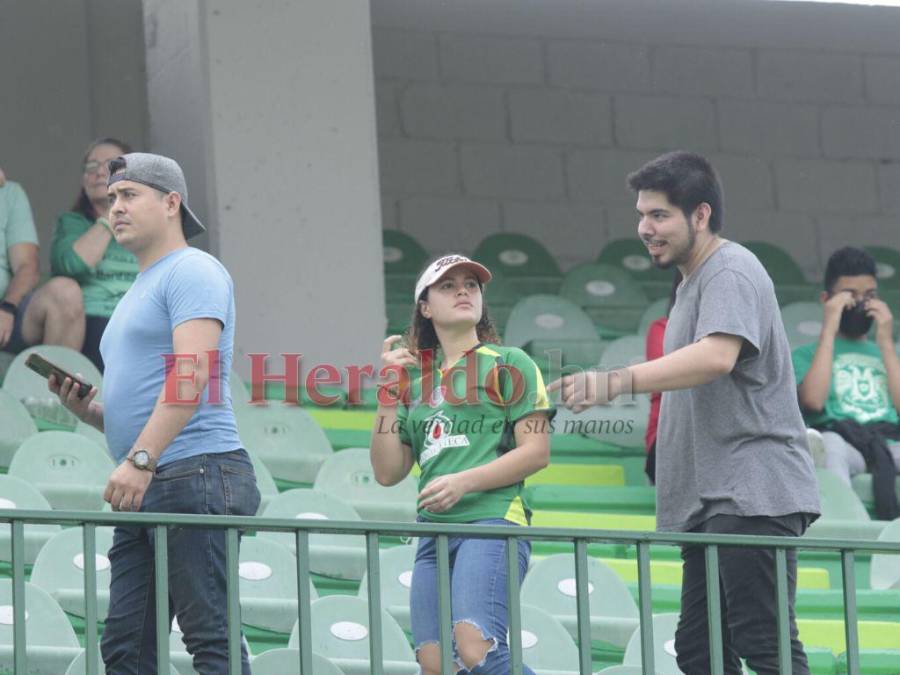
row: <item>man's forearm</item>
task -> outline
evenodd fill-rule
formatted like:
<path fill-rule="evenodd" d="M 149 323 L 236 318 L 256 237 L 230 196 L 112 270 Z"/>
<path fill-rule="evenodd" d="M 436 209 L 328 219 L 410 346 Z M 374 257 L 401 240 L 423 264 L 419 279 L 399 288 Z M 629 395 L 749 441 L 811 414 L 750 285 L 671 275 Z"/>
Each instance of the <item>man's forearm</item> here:
<path fill-rule="evenodd" d="M 798 388 L 798 396 L 801 409 L 809 411 L 818 411 L 823 409 L 830 390 L 833 366 L 834 344 L 834 337 L 822 335 L 819 341 L 810 367 Z"/>
<path fill-rule="evenodd" d="M 185 427 L 198 409 L 199 405 L 195 404 L 184 404 L 164 403 L 158 400 L 148 421 L 134 443 L 134 447 L 146 449 L 158 460 L 171 443 Z"/>
<path fill-rule="evenodd" d="M 36 287 L 40 279 L 40 275 L 39 270 L 31 265 L 22 265 L 15 273 L 10 280 L 9 284 L 2 300 L 18 305 L 24 297 Z"/>
<path fill-rule="evenodd" d="M 631 393 L 643 393 L 660 392 L 690 388 L 708 383 L 730 372 L 734 365 L 734 356 L 727 350 L 720 349 L 715 342 L 707 342 L 701 340 L 657 359 L 632 366 L 620 372 L 618 388 L 627 394 L 630 380 Z"/>
<path fill-rule="evenodd" d="M 103 404 L 98 402 L 92 402 L 89 407 L 87 412 L 81 421 L 103 432 L 105 431 L 104 422 L 104 411 Z"/>

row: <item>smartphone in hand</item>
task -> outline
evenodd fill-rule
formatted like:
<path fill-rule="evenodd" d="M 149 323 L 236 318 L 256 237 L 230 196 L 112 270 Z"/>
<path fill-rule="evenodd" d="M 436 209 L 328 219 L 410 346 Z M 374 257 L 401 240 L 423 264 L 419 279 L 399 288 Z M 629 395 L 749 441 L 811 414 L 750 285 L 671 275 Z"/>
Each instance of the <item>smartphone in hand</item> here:
<path fill-rule="evenodd" d="M 48 379 L 52 375 L 55 377 L 60 386 L 67 377 L 73 381 L 73 385 L 78 387 L 76 394 L 79 399 L 85 398 L 92 389 L 92 385 L 71 374 L 40 356 L 38 353 L 31 353 L 26 360 L 25 365 L 32 370 L 43 377 Z"/>

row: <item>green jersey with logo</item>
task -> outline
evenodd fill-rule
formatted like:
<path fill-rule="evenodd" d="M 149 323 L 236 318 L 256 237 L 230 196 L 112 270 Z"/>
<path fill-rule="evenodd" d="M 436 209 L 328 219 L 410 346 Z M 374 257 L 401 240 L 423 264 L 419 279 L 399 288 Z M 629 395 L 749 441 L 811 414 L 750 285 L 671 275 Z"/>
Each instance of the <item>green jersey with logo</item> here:
<path fill-rule="evenodd" d="M 476 347 L 465 355 L 452 367 L 442 372 L 435 367 L 431 378 L 424 375 L 411 383 L 409 402 L 398 404 L 399 435 L 402 442 L 411 447 L 421 471 L 419 482 L 420 491 L 435 478 L 487 464 L 516 446 L 512 430 L 517 421 L 537 411 L 546 411 L 547 415 L 536 422 L 537 429 L 545 428 L 549 434 L 549 421 L 555 411 L 549 400 L 540 371 L 531 358 L 520 349 L 487 344 Z M 419 515 L 429 521 L 444 522 L 468 522 L 491 518 L 504 518 L 521 525 L 527 525 L 526 508 L 522 498 L 522 483 L 487 491 L 466 494 L 448 512 L 434 513 L 420 508 Z"/>
<path fill-rule="evenodd" d="M 891 398 L 888 386 L 887 375 L 879 347 L 868 340 L 854 341 L 836 338 L 834 342 L 834 350 L 830 391 L 822 413 L 804 415 L 808 425 L 817 426 L 832 421 L 848 419 L 863 423 L 881 422 L 898 423 L 898 415 Z M 791 353 L 798 386 L 810 369 L 817 344 L 813 343 L 798 347 Z"/>

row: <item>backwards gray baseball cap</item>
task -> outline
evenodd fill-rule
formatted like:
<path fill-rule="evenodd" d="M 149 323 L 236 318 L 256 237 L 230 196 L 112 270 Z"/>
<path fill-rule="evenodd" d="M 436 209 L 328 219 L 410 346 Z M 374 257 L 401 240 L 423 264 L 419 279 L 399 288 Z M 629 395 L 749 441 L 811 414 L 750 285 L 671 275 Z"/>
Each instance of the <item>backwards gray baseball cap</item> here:
<path fill-rule="evenodd" d="M 185 239 L 189 239 L 207 230 L 188 206 L 188 194 L 185 177 L 181 168 L 175 160 L 156 154 L 135 152 L 123 155 L 109 162 L 109 172 L 108 187 L 122 179 L 141 183 L 164 193 L 177 192 L 181 197 L 182 226 Z"/>

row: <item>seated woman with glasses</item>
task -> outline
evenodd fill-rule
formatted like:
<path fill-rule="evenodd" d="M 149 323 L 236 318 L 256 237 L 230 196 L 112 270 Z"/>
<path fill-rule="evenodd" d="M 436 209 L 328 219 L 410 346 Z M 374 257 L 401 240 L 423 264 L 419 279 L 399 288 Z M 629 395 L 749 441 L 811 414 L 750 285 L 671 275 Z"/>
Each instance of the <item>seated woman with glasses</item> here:
<path fill-rule="evenodd" d="M 72 210 L 60 215 L 56 224 L 51 252 L 51 266 L 53 275 L 70 277 L 77 281 L 82 289 L 86 319 L 86 328 L 83 353 L 103 372 L 103 365 L 99 349 L 100 339 L 112 313 L 118 302 L 132 284 L 138 272 L 138 264 L 134 256 L 116 242 L 113 228 L 108 219 L 108 200 L 107 195 L 108 161 L 131 151 L 130 145 L 114 138 L 103 138 L 90 143 L 83 160 L 81 188 Z"/>

